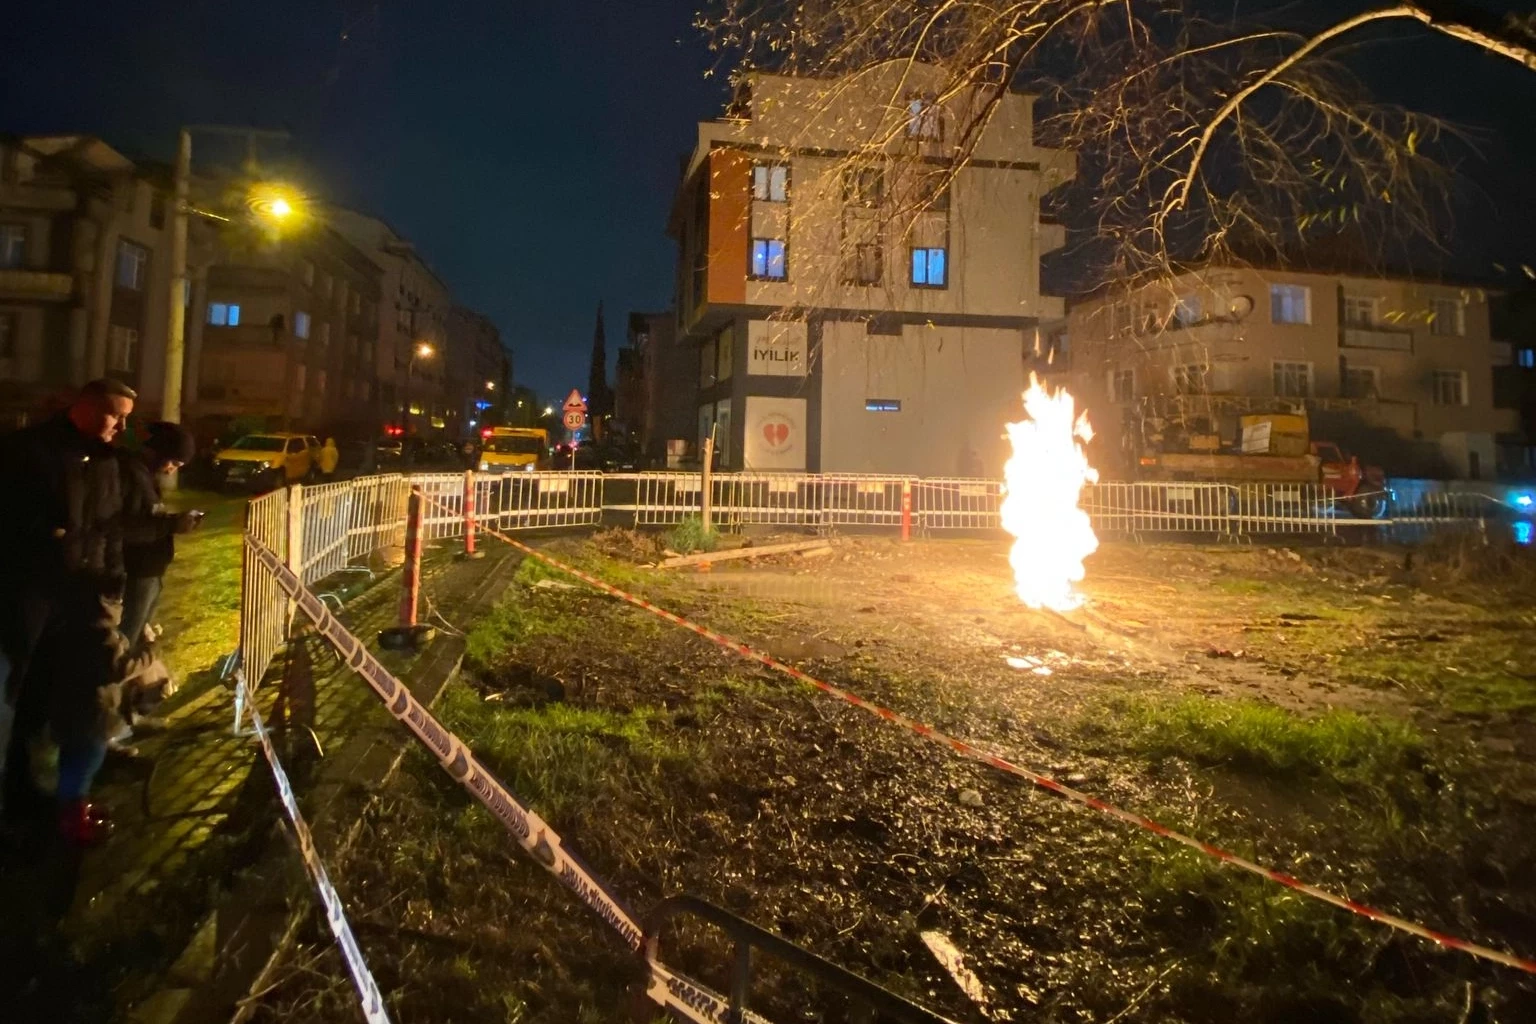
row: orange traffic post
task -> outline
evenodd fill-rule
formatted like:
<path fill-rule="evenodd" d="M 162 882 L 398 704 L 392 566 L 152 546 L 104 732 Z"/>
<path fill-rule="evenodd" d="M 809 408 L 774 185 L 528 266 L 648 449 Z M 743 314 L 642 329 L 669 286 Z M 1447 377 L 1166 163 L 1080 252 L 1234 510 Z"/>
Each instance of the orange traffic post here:
<path fill-rule="evenodd" d="M 410 629 L 418 626 L 418 608 L 420 589 L 420 572 L 423 546 L 422 529 L 424 510 L 424 497 L 419 487 L 413 487 L 409 497 L 402 578 L 403 585 L 399 611 L 399 626 L 403 629 Z"/>
<path fill-rule="evenodd" d="M 477 550 L 476 521 L 476 482 L 474 470 L 466 470 L 464 475 L 463 498 L 464 532 L 464 546 L 463 557 L 467 559 L 475 559 L 483 557 L 484 552 Z"/>
<path fill-rule="evenodd" d="M 911 538 L 912 502 L 912 483 L 910 479 L 903 479 L 901 493 L 901 540 L 907 543 Z"/>

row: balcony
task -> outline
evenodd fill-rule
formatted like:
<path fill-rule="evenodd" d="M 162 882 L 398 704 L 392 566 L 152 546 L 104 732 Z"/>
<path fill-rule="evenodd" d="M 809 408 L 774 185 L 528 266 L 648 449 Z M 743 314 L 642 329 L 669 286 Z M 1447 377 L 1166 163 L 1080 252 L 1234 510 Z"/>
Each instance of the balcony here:
<path fill-rule="evenodd" d="M 73 295 L 73 277 L 67 273 L 56 273 L 18 269 L 0 269 L 0 298 L 13 300 L 56 301 L 68 300 Z"/>
<path fill-rule="evenodd" d="M 1377 326 L 1354 325 L 1342 327 L 1340 341 L 1341 347 L 1350 348 L 1408 352 L 1413 351 L 1413 335 L 1411 331 L 1400 330 Z"/>

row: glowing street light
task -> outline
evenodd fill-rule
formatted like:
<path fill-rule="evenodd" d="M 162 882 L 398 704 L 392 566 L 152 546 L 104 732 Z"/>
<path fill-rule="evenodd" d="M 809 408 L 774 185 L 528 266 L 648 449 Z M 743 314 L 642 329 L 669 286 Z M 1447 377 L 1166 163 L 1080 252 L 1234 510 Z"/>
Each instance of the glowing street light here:
<path fill-rule="evenodd" d="M 545 406 L 543 413 L 546 416 L 552 416 L 554 413 L 554 408 L 551 406 Z"/>
<path fill-rule="evenodd" d="M 435 352 L 434 346 L 426 342 L 417 342 L 412 349 L 411 355 L 407 363 L 403 394 L 401 424 L 403 434 L 410 434 L 410 394 L 414 365 L 418 358 L 428 359 L 434 356 Z M 408 463 L 410 461 L 409 454 L 403 452 Z"/>
<path fill-rule="evenodd" d="M 491 380 L 487 380 L 485 383 L 485 389 L 488 391 L 494 391 L 496 387 L 495 381 Z"/>
<path fill-rule="evenodd" d="M 435 349 L 430 343 L 422 342 L 416 345 L 412 358 L 431 358 L 435 353 Z"/>

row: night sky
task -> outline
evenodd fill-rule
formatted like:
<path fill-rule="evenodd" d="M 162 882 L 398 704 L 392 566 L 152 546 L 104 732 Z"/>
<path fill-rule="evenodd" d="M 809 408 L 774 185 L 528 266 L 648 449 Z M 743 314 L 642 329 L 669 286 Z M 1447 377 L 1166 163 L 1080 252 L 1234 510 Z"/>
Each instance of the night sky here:
<path fill-rule="evenodd" d="M 0 61 L 0 132 L 96 134 L 130 154 L 169 159 L 180 123 L 214 122 L 287 127 L 294 139 L 279 156 L 303 164 L 306 187 L 318 197 L 379 215 L 414 242 L 463 303 L 492 315 L 515 354 L 518 379 L 547 397 L 584 384 L 596 304 L 605 301 L 610 355 L 622 338 L 628 310 L 666 308 L 672 291 L 673 249 L 663 230 L 681 155 L 693 145 L 695 122 L 719 113 L 725 88 L 705 75 L 713 60 L 691 23 L 697 0 L 440 0 L 371 4 L 353 0 L 104 3 L 99 0 L 21 1 L 7 6 L 5 60 Z M 1366 77 L 1385 97 L 1454 118 L 1474 131 L 1480 154 L 1462 153 L 1456 270 L 1491 274 L 1492 261 L 1536 263 L 1536 205 L 1529 192 L 1536 161 L 1536 76 L 1507 61 L 1413 28 L 1371 35 L 1357 57 Z M 1328 1 L 1328 13 L 1359 6 Z M 217 150 L 200 139 L 199 154 Z"/>

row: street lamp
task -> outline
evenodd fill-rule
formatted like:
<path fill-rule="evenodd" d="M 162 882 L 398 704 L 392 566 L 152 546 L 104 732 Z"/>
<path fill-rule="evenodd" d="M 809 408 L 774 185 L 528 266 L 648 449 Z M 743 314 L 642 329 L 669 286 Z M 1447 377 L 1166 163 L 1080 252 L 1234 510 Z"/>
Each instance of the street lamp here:
<path fill-rule="evenodd" d="M 494 391 L 496 387 L 495 381 L 490 380 L 485 381 L 485 389 L 488 391 Z"/>
<path fill-rule="evenodd" d="M 424 342 L 418 342 L 413 347 L 406 369 L 402 410 L 402 445 L 404 445 L 404 437 L 410 433 L 410 394 L 412 378 L 415 363 L 418 358 L 426 359 L 432 357 L 435 353 L 435 349 L 431 344 Z"/>

